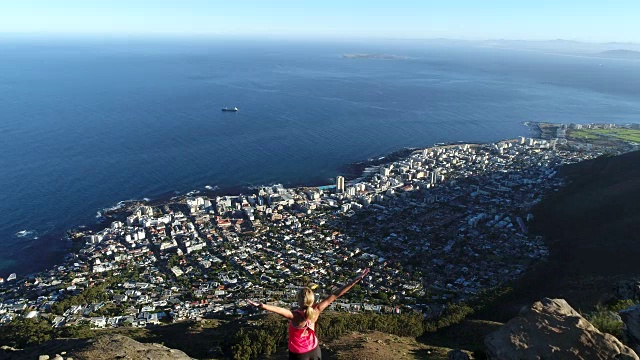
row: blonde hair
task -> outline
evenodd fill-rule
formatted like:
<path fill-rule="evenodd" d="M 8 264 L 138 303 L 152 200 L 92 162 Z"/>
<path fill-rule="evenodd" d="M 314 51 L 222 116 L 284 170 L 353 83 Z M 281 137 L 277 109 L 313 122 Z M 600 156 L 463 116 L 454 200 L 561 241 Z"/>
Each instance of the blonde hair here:
<path fill-rule="evenodd" d="M 312 306 L 315 302 L 315 296 L 312 290 L 308 287 L 304 287 L 299 290 L 296 296 L 297 302 L 300 308 L 304 309 L 305 313 L 305 318 L 308 320 L 314 320 L 316 316 L 316 313 Z"/>

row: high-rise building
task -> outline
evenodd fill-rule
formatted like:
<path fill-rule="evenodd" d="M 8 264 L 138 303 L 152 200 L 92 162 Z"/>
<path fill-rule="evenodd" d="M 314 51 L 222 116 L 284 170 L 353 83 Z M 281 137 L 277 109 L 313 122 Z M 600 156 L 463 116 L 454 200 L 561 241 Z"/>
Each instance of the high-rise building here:
<path fill-rule="evenodd" d="M 343 176 L 337 176 L 336 181 L 336 190 L 339 194 L 340 193 L 344 192 L 345 189 L 344 178 Z"/>
<path fill-rule="evenodd" d="M 432 185 L 436 183 L 438 178 L 438 171 L 436 170 L 434 170 L 430 172 L 430 182 Z"/>

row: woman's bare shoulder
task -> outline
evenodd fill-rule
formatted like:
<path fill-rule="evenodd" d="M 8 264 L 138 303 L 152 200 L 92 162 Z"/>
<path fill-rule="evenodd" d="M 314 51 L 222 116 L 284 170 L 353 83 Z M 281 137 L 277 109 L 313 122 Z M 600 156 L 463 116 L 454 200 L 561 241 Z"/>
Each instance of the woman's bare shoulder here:
<path fill-rule="evenodd" d="M 305 315 L 304 317 L 304 312 L 300 309 L 292 309 L 291 311 L 294 317 L 293 320 L 300 321 L 304 321 Z"/>

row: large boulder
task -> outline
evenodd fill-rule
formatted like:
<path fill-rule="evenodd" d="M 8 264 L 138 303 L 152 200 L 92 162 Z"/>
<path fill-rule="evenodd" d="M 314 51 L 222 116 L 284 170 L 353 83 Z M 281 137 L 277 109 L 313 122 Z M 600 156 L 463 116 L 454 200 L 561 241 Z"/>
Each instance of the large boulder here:
<path fill-rule="evenodd" d="M 448 360 L 470 360 L 469 356 L 464 352 L 458 349 L 454 349 L 454 350 L 449 351 L 447 355 Z"/>
<path fill-rule="evenodd" d="M 494 360 L 508 360 L 512 359 L 525 360 L 553 359 L 557 360 L 572 359 L 594 360 L 603 359 L 640 359 L 633 350 L 623 344 L 613 336 L 599 331 L 576 311 L 564 299 L 550 299 L 546 298 L 541 301 L 534 303 L 531 307 L 522 311 L 519 316 L 511 320 L 499 329 L 488 336 L 485 340 L 488 358 Z"/>
<path fill-rule="evenodd" d="M 191 360 L 183 351 L 169 348 L 159 344 L 147 343 L 141 343 L 126 336 L 104 334 L 92 339 L 54 339 L 38 345 L 19 350 L 0 352 L 0 360 L 46 359 L 81 360 L 112 360 L 116 359 L 131 360 Z"/>
<path fill-rule="evenodd" d="M 625 325 L 625 333 L 627 342 L 631 345 L 636 352 L 640 352 L 640 304 L 623 310 L 618 313 L 622 321 Z"/>
<path fill-rule="evenodd" d="M 159 344 L 147 343 L 141 343 L 125 336 L 117 335 L 108 335 L 99 337 L 89 342 L 87 347 L 79 351 L 75 351 L 74 358 L 80 359 L 103 360 L 121 359 L 138 360 L 145 360 L 149 359 L 160 360 L 190 360 L 191 358 L 181 351 L 169 348 Z"/>

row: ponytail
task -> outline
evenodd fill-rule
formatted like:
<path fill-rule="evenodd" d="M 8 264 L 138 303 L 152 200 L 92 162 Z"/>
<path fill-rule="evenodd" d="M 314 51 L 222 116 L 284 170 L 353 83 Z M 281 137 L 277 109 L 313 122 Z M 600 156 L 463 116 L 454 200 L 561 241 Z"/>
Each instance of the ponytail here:
<path fill-rule="evenodd" d="M 315 299 L 313 291 L 310 288 L 306 287 L 305 288 L 301 288 L 298 292 L 296 296 L 299 307 L 304 310 L 304 317 L 308 320 L 315 321 L 316 317 L 317 317 L 317 313 L 313 307 L 314 302 L 315 304 Z"/>
<path fill-rule="evenodd" d="M 307 306 L 305 310 L 305 318 L 308 320 L 314 320 L 316 313 L 315 315 L 315 311 L 312 306 Z"/>

